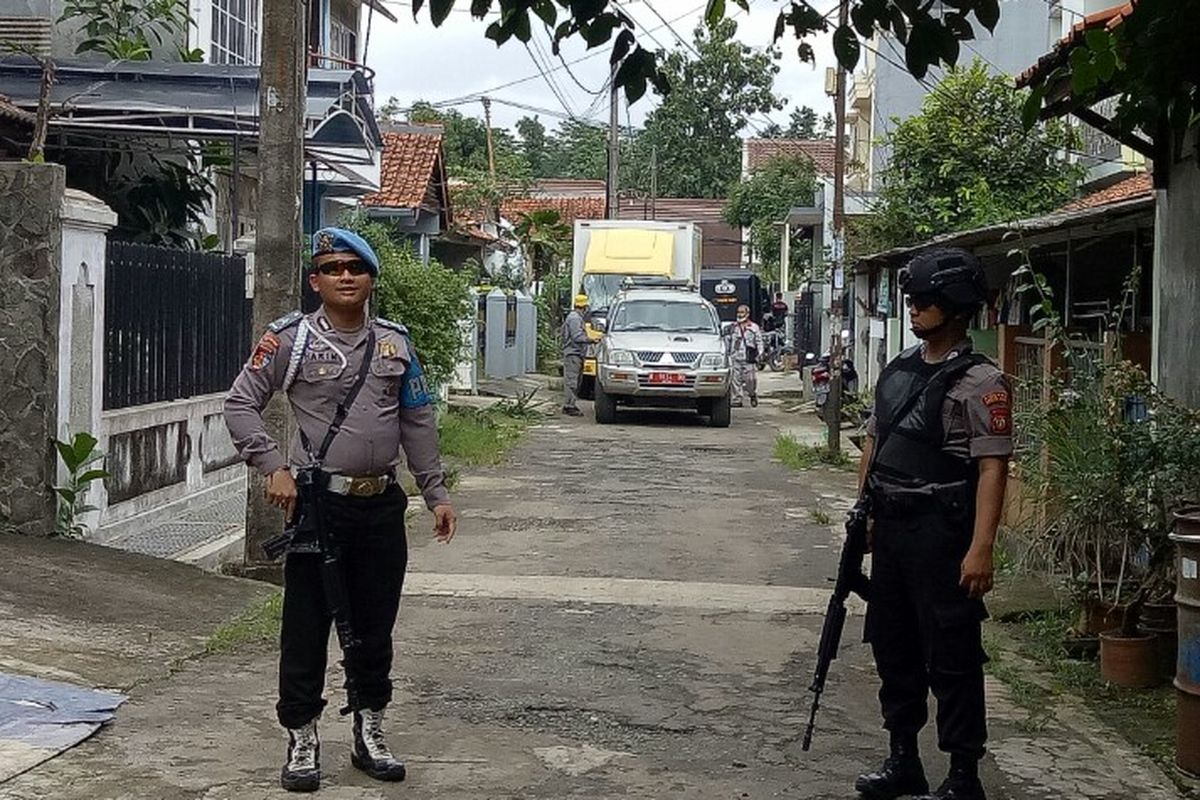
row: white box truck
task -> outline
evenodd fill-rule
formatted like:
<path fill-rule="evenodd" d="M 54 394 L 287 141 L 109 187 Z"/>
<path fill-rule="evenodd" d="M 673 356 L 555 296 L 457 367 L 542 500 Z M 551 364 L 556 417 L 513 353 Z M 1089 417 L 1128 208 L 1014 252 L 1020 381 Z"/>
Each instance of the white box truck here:
<path fill-rule="evenodd" d="M 588 295 L 590 312 L 587 331 L 594 344 L 603 335 L 590 325 L 591 318 L 606 316 L 608 307 L 628 278 L 651 277 L 689 281 L 698 288 L 700 284 L 702 241 L 700 229 L 693 222 L 618 220 L 577 220 L 574 225 L 572 295 L 582 293 Z M 585 398 L 593 397 L 596 371 L 592 346 L 584 362 L 580 393 Z"/>

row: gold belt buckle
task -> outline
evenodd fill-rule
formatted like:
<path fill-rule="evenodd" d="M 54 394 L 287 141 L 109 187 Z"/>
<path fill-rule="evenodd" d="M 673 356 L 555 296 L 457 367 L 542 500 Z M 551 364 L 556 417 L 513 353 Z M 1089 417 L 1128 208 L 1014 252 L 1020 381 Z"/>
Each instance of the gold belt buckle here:
<path fill-rule="evenodd" d="M 370 476 L 366 477 L 357 477 L 351 479 L 349 490 L 349 495 L 362 497 L 371 496 L 381 493 L 385 487 L 383 477 Z"/>

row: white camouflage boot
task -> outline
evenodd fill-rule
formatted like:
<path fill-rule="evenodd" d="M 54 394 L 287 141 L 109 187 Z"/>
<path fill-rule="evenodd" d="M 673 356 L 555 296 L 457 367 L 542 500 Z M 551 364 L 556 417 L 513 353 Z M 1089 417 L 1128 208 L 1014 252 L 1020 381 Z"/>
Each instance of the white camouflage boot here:
<path fill-rule="evenodd" d="M 393 782 L 403 781 L 406 775 L 406 768 L 403 762 L 395 758 L 390 751 L 383 732 L 384 710 L 363 709 L 354 713 L 353 729 L 354 735 L 354 744 L 351 759 L 354 766 L 377 780 Z"/>
<path fill-rule="evenodd" d="M 315 719 L 298 729 L 288 729 L 289 739 L 287 762 L 282 769 L 280 781 L 283 789 L 292 792 L 313 792 L 319 789 L 321 776 L 319 763 L 320 755 L 320 744 Z"/>

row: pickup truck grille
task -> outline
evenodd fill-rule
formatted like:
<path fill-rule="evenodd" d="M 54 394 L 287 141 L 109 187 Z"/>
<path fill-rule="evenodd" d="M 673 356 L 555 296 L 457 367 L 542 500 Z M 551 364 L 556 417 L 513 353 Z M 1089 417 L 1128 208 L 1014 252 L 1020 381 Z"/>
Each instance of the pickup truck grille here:
<path fill-rule="evenodd" d="M 696 361 L 700 354 L 695 352 L 672 352 L 672 357 L 676 364 L 685 364 L 690 365 Z"/>
<path fill-rule="evenodd" d="M 659 351 L 637 351 L 636 356 L 640 362 L 654 364 L 660 362 L 664 355 L 664 353 Z"/>

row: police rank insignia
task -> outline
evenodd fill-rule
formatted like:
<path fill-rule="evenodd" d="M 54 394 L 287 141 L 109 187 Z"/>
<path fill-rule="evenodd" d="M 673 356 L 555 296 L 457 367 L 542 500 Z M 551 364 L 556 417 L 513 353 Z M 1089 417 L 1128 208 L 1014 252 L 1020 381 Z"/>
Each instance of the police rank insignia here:
<path fill-rule="evenodd" d="M 323 232 L 317 236 L 317 243 L 315 251 L 318 254 L 326 254 L 334 252 L 334 237 L 331 233 Z"/>
<path fill-rule="evenodd" d="M 396 357 L 398 353 L 397 347 L 394 342 L 383 340 L 378 343 L 378 352 L 380 357 L 386 359 L 391 359 Z"/>
<path fill-rule="evenodd" d="M 249 362 L 250 369 L 255 370 L 261 370 L 270 364 L 279 348 L 281 342 L 273 333 L 267 332 L 259 341 L 253 353 Z"/>

